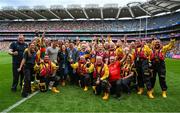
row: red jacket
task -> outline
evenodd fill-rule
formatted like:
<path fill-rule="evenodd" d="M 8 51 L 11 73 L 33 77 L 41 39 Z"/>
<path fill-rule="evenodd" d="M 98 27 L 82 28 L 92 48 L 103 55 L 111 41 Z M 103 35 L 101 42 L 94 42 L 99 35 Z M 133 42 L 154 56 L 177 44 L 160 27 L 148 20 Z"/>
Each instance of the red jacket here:
<path fill-rule="evenodd" d="M 121 78 L 120 71 L 121 73 L 120 67 L 120 63 L 121 62 L 118 61 L 114 62 L 114 63 L 109 65 L 108 68 L 109 66 L 109 82 L 116 81 L 114 80 L 119 80 Z"/>

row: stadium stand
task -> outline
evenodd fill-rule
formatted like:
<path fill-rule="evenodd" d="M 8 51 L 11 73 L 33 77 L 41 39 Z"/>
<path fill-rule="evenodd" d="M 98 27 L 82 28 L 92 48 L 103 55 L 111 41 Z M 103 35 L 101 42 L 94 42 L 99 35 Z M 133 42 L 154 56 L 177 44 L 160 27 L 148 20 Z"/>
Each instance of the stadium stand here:
<path fill-rule="evenodd" d="M 103 31 L 112 32 L 112 31 L 116 32 L 121 31 L 139 31 L 140 29 L 145 30 L 146 28 L 146 19 L 141 19 L 141 27 L 140 24 L 140 19 L 135 19 L 133 20 L 110 20 L 112 21 L 105 20 L 87 21 L 88 20 L 82 21 L 29 21 L 21 21 L 1 22 L 0 29 L 0 31 L 29 31 L 40 30 L 57 31 L 55 30 L 64 31 L 95 31 L 93 32 Z M 180 24 L 180 13 L 173 13 L 175 14 L 171 14 L 163 16 L 158 17 L 148 18 L 147 28 L 148 30 L 153 29 L 157 29 L 165 27 L 173 26 L 178 25 Z"/>

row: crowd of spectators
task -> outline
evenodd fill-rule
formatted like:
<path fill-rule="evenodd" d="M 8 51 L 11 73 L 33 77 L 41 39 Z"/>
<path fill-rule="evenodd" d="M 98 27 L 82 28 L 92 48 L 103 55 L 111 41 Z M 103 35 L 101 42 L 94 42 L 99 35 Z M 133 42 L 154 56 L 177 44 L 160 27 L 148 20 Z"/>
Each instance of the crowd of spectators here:
<path fill-rule="evenodd" d="M 4 52 L 3 51 L 7 52 L 9 48 L 9 46 L 11 42 L 4 41 L 6 42 L 2 41 L 2 43 L 0 40 L 0 52 Z"/>
<path fill-rule="evenodd" d="M 146 23 L 146 19 L 142 19 L 124 20 L 95 20 L 73 21 L 20 21 L 4 22 L 0 22 L 0 31 L 7 30 L 12 30 L 10 31 L 19 30 L 25 30 L 25 31 L 41 29 L 39 30 L 60 30 L 65 31 L 63 30 L 76 31 L 136 31 L 146 29 L 146 24 L 148 29 L 154 29 L 169 26 L 176 24 L 180 22 L 180 13 L 176 13 L 174 14 L 173 14 L 157 17 L 148 18 Z"/>
<path fill-rule="evenodd" d="M 180 55 L 180 40 L 177 40 L 173 49 L 166 53 L 166 57 L 171 58 L 174 56 L 172 55 Z M 169 42 L 167 41 L 165 42 L 162 43 L 165 44 Z"/>

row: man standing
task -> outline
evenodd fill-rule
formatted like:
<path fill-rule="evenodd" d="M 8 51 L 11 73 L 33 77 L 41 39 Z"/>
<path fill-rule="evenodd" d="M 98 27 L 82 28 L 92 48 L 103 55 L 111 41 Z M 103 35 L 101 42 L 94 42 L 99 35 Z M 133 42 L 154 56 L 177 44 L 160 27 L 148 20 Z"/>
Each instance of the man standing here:
<path fill-rule="evenodd" d="M 163 98 L 167 98 L 167 94 L 166 90 L 167 92 L 166 76 L 166 71 L 165 60 L 165 56 L 166 52 L 172 49 L 174 45 L 175 41 L 176 40 L 171 40 L 169 44 L 164 46 L 162 46 L 160 40 L 156 40 L 154 41 L 153 50 L 150 58 L 151 60 L 153 72 L 153 77 L 151 79 L 152 88 L 154 88 L 156 80 L 156 76 L 158 73 L 159 81 L 162 91 L 162 96 Z"/>
<path fill-rule="evenodd" d="M 55 42 L 52 42 L 50 47 L 47 48 L 46 53 L 49 57 L 52 62 L 56 64 L 57 64 L 57 57 L 59 49 L 56 44 Z"/>
<path fill-rule="evenodd" d="M 79 58 L 77 49 L 75 48 L 73 43 L 72 42 L 69 44 L 69 48 L 67 49 L 68 55 L 68 62 L 69 60 L 68 67 L 68 71 L 71 83 L 74 84 L 78 83 L 78 77 L 75 71 L 71 66 L 70 64 L 75 63 L 78 61 L 78 57 Z"/>
<path fill-rule="evenodd" d="M 139 40 L 137 40 L 136 43 L 136 49 L 134 55 L 135 61 L 135 65 L 138 75 L 137 79 L 138 81 L 138 85 L 139 89 L 138 94 L 141 95 L 143 94 L 144 90 L 144 83 L 146 86 L 147 90 L 147 94 L 150 99 L 153 99 L 154 97 L 152 93 L 153 93 L 153 92 L 151 84 L 151 77 L 149 69 L 149 58 L 151 53 L 151 49 L 143 42 L 142 42 Z"/>
<path fill-rule="evenodd" d="M 24 51 L 28 46 L 24 41 L 25 39 L 23 35 L 24 34 L 20 34 L 18 37 L 17 42 L 12 42 L 10 45 L 9 49 L 9 53 L 12 57 L 12 61 L 13 77 L 13 81 L 12 85 L 11 90 L 15 92 L 17 89 L 18 82 L 19 80 L 19 75 L 20 77 L 20 85 L 22 88 L 22 81 L 24 77 L 23 73 L 22 71 L 18 72 L 17 70 L 20 66 L 21 61 L 23 57 L 23 53 Z"/>

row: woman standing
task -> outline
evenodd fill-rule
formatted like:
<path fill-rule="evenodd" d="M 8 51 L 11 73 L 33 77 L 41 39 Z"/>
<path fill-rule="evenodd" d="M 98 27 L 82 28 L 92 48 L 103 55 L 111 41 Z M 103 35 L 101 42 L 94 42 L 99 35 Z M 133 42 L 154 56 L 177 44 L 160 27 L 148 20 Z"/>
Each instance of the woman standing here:
<path fill-rule="evenodd" d="M 30 95 L 31 91 L 31 78 L 33 78 L 32 75 L 33 77 L 33 72 L 34 68 L 33 68 L 35 64 L 36 54 L 35 47 L 34 43 L 30 43 L 28 48 L 24 51 L 23 59 L 22 60 L 19 69 L 18 67 L 18 71 L 21 71 L 23 66 L 25 67 L 23 69 L 24 73 L 24 77 L 25 75 L 24 80 L 24 86 L 22 90 L 22 97 L 27 97 L 29 93 Z"/>
<path fill-rule="evenodd" d="M 67 50 L 65 46 L 66 45 L 62 45 L 58 53 L 57 58 L 58 63 L 59 67 L 58 73 L 59 77 L 60 75 L 61 81 L 62 86 L 65 86 L 66 81 L 68 72 L 68 55 Z"/>

